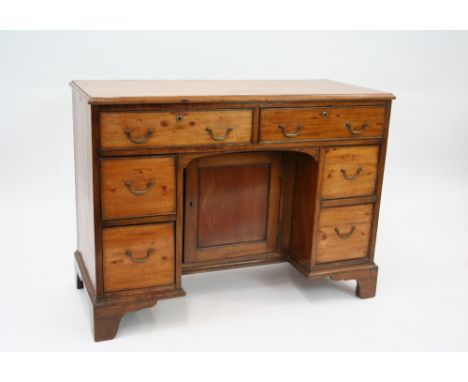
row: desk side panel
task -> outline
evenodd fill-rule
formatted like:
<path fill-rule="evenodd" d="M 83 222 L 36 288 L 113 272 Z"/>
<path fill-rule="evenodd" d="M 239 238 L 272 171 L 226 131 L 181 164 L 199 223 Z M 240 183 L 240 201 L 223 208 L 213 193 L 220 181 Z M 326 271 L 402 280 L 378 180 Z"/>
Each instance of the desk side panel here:
<path fill-rule="evenodd" d="M 377 232 L 378 226 L 380 209 L 382 192 L 385 168 L 386 156 L 390 123 L 390 117 L 391 113 L 392 101 L 388 101 L 386 105 L 386 119 L 384 135 L 384 140 L 380 148 L 378 170 L 376 182 L 376 200 L 374 210 L 373 223 L 370 236 L 369 251 L 369 255 L 370 261 L 374 261 L 374 254 L 377 236 Z"/>
<path fill-rule="evenodd" d="M 95 245 L 94 205 L 93 196 L 93 189 L 92 126 L 91 107 L 83 97 L 77 92 L 73 90 L 73 114 L 74 136 L 75 181 L 76 201 L 77 233 L 77 249 L 81 256 L 94 291 L 96 291 L 96 268 Z"/>
<path fill-rule="evenodd" d="M 294 191 L 294 199 L 292 219 L 291 242 L 291 258 L 297 263 L 309 271 L 312 265 L 311 261 L 313 245 L 315 219 L 317 204 L 316 200 L 317 198 L 317 185 L 320 181 L 319 177 L 319 165 L 317 161 L 311 157 L 301 154 L 297 158 L 295 173 L 296 175 Z"/>

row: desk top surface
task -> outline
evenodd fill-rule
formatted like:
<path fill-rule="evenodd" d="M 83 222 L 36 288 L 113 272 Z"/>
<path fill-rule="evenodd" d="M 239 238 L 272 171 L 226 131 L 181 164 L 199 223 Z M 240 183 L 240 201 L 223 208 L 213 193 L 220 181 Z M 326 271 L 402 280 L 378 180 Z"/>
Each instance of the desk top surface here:
<path fill-rule="evenodd" d="M 70 85 L 84 96 L 90 104 L 154 103 L 222 102 L 258 102 L 281 101 L 306 101 L 335 100 L 339 101 L 352 100 L 390 100 L 396 98 L 390 93 L 384 92 L 328 80 L 81 80 L 71 82 Z"/>

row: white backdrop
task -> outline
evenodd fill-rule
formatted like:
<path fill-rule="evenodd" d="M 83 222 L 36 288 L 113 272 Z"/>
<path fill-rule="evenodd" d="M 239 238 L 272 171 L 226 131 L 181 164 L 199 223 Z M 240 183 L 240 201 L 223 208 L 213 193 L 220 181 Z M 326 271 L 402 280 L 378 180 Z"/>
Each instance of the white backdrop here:
<path fill-rule="evenodd" d="M 468 350 L 468 123 L 468 32 L 0 32 L 0 275 L 0 350 Z M 354 298 L 354 282 L 307 281 L 287 264 L 274 265 L 186 276 L 182 280 L 187 297 L 159 302 L 155 308 L 125 316 L 116 340 L 95 345 L 90 334 L 89 305 L 83 291 L 74 290 L 73 253 L 76 248 L 71 93 L 68 82 L 74 79 L 304 79 L 327 78 L 392 92 L 398 97 L 393 107 L 375 263 L 380 266 L 377 297 L 366 301 Z"/>

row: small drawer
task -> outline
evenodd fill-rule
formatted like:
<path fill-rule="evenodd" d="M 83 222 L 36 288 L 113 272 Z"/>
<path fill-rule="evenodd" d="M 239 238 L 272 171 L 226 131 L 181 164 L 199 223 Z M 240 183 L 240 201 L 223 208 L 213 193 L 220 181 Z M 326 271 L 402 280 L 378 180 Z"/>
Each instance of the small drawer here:
<path fill-rule="evenodd" d="M 322 199 L 329 199 L 373 195 L 375 191 L 376 178 L 379 150 L 379 146 L 355 146 L 353 147 L 335 147 L 325 149 L 322 195 Z"/>
<path fill-rule="evenodd" d="M 138 226 L 109 228 L 104 228 L 102 233 L 103 249 L 104 291 L 109 292 L 173 284 L 175 275 L 174 246 L 174 223 L 163 223 Z"/>
<path fill-rule="evenodd" d="M 102 149 L 126 149 L 160 147 L 174 147 L 192 145 L 203 145 L 249 143 L 251 139 L 253 114 L 252 110 L 221 110 L 217 111 L 182 111 L 160 112 L 101 112 L 100 117 L 100 136 Z"/>
<path fill-rule="evenodd" d="M 316 258 L 316 263 L 324 263 L 368 257 L 369 238 L 372 218 L 373 204 L 367 204 L 364 205 L 329 208 L 325 208 L 321 210 L 319 220 L 319 228 Z"/>
<path fill-rule="evenodd" d="M 261 141 L 266 142 L 305 141 L 325 139 L 331 139 L 383 137 L 385 121 L 385 109 L 380 107 L 355 107 L 353 108 L 291 108 L 263 109 L 261 112 Z"/>
<path fill-rule="evenodd" d="M 175 213 L 175 159 L 172 155 L 162 157 L 150 157 L 126 159 L 105 159 L 101 161 L 102 219 L 110 219 L 157 215 Z"/>

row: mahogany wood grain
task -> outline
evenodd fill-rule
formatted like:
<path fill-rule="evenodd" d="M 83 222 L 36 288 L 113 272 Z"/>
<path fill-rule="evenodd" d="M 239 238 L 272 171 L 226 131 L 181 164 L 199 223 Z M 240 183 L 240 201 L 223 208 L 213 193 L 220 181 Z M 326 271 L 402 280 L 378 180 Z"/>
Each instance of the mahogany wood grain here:
<path fill-rule="evenodd" d="M 146 224 L 164 222 L 169 222 L 177 220 L 177 213 L 169 213 L 171 214 L 148 216 L 142 216 L 130 218 L 122 218 L 106 220 L 102 220 L 100 226 L 104 228 L 107 227 L 113 227 L 127 225 Z"/>
<path fill-rule="evenodd" d="M 178 81 L 152 80 L 98 80 L 88 81 L 82 80 L 80 81 L 72 81 L 70 85 L 88 99 L 89 103 L 97 105 L 114 104 L 176 103 L 221 102 L 262 102 L 281 101 L 285 102 L 304 101 L 377 100 L 391 100 L 395 98 L 393 94 L 329 80 L 182 80 Z"/>
<path fill-rule="evenodd" d="M 296 158 L 295 179 L 292 216 L 291 233 L 291 257 L 297 262 L 308 269 L 311 267 L 313 235 L 315 210 L 315 198 L 316 182 L 319 166 L 316 160 L 304 154 L 297 154 Z"/>
<path fill-rule="evenodd" d="M 333 199 L 321 200 L 320 202 L 320 206 L 321 208 L 346 206 L 364 204 L 375 203 L 377 199 L 375 195 L 371 196 L 361 196 L 349 198 Z"/>
<path fill-rule="evenodd" d="M 253 110 L 238 110 L 192 111 L 178 110 L 180 111 L 160 112 L 102 112 L 100 115 L 101 149 L 120 149 L 177 146 L 234 144 L 251 142 L 252 133 L 252 124 Z"/>
<path fill-rule="evenodd" d="M 75 173 L 76 205 L 77 235 L 77 245 L 87 269 L 93 290 L 97 289 L 96 256 L 94 211 L 95 207 L 93 177 L 93 150 L 91 108 L 78 93 L 73 93 L 73 120 Z"/>
<path fill-rule="evenodd" d="M 251 164 L 251 165 L 199 167 L 199 180 L 200 188 L 204 191 L 199 194 L 198 209 L 198 244 L 200 248 L 265 240 L 267 232 L 267 220 L 270 167 L 269 163 Z M 243 187 L 251 189 L 247 192 L 242 190 Z"/>
<path fill-rule="evenodd" d="M 228 257 L 224 258 L 194 263 L 186 263 L 182 264 L 182 270 L 184 275 L 189 274 L 214 271 L 252 266 L 257 265 L 262 265 L 283 262 L 288 262 L 288 256 L 284 254 L 276 252 L 268 252 L 266 253 L 257 253 L 244 255 L 240 257 L 232 258 Z"/>
<path fill-rule="evenodd" d="M 103 229 L 104 281 L 104 288 L 106 292 L 171 284 L 174 284 L 174 223 L 161 223 L 156 224 L 109 228 Z"/>
<path fill-rule="evenodd" d="M 318 263 L 322 263 L 352 259 L 364 257 L 368 257 L 369 241 L 369 237 L 371 225 L 373 206 L 372 204 L 352 206 L 327 208 L 321 210 L 319 220 L 319 231 L 317 239 L 317 249 L 316 258 Z"/>
<path fill-rule="evenodd" d="M 95 340 L 106 340 L 115 337 L 122 316 L 128 312 L 154 305 L 160 299 L 183 296 L 182 274 L 288 261 L 307 278 L 329 277 L 334 280 L 357 280 L 356 294 L 363 298 L 375 296 L 377 268 L 373 261 L 386 151 L 392 94 L 324 80 L 308 81 L 72 81 L 75 146 L 78 244 L 75 256 L 77 272 L 76 287 L 85 287 L 93 306 Z"/>
<path fill-rule="evenodd" d="M 227 145 L 208 145 L 193 147 L 188 146 L 143 148 L 99 150 L 102 157 L 144 156 L 161 155 L 167 154 L 171 155 L 175 152 L 188 156 L 195 153 L 199 155 L 204 154 L 213 154 L 222 153 L 268 151 L 296 151 L 313 150 L 318 151 L 320 147 L 339 146 L 372 145 L 381 145 L 384 138 L 357 138 L 355 139 L 335 139 L 312 141 L 297 142 L 293 141 L 281 142 L 254 143 Z"/>
<path fill-rule="evenodd" d="M 312 238 L 310 266 L 310 270 L 317 270 L 316 258 L 315 254 L 317 251 L 318 240 L 317 240 L 319 229 L 319 215 L 321 210 L 320 207 L 321 207 L 320 202 L 321 198 L 320 198 L 323 180 L 324 156 L 324 147 L 322 146 L 319 150 L 318 156 L 314 158 L 318 161 L 316 172 L 317 171 L 315 178 L 314 193 L 314 204 L 313 215 L 312 219 L 313 223 L 311 238 Z"/>
<path fill-rule="evenodd" d="M 376 200 L 374 206 L 373 224 L 371 228 L 369 248 L 369 255 L 370 261 L 374 261 L 374 254 L 377 235 L 377 231 L 379 218 L 380 206 L 382 194 L 383 181 L 385 170 L 386 156 L 388 141 L 390 119 L 391 107 L 391 102 L 386 104 L 386 126 L 384 140 L 380 146 L 379 161 L 377 177 L 376 182 Z"/>
<path fill-rule="evenodd" d="M 385 120 L 385 108 L 381 107 L 327 108 L 286 108 L 262 109 L 261 114 L 261 121 L 260 140 L 264 142 L 287 141 L 307 141 L 321 139 L 340 138 L 344 139 L 365 138 L 374 138 L 383 136 Z"/>
<path fill-rule="evenodd" d="M 184 243 L 184 222 L 185 218 L 184 203 L 184 189 L 185 165 L 182 154 L 178 154 L 177 159 L 177 172 L 176 174 L 177 178 L 176 201 L 176 208 L 178 212 L 176 216 L 175 229 L 175 287 L 182 290 L 182 270 Z"/>
<path fill-rule="evenodd" d="M 186 241 L 184 262 L 191 263 L 270 252 L 276 251 L 276 230 L 278 222 L 280 187 L 280 154 L 264 153 L 234 154 L 202 158 L 188 166 L 186 182 Z"/>
<path fill-rule="evenodd" d="M 373 195 L 375 192 L 375 188 L 379 150 L 379 146 L 354 146 L 352 147 L 331 147 L 325 149 L 323 184 L 322 189 L 322 198 L 327 199 L 342 198 Z"/>
<path fill-rule="evenodd" d="M 96 107 L 91 107 L 91 121 L 92 143 L 92 150 L 93 188 L 94 210 L 94 233 L 95 249 L 96 271 L 96 297 L 99 301 L 104 295 L 103 268 L 102 230 L 102 215 L 101 174 L 100 154 L 99 147 L 99 113 Z"/>
<path fill-rule="evenodd" d="M 280 218 L 280 222 L 278 242 L 278 248 L 281 253 L 289 254 L 291 250 L 290 243 L 291 245 L 291 231 L 294 200 L 294 190 L 296 175 L 296 165 L 298 153 L 290 152 L 282 152 L 281 175 L 281 195 Z"/>
<path fill-rule="evenodd" d="M 102 183 L 102 213 L 103 219 L 112 219 L 175 213 L 175 159 L 172 155 L 162 157 L 150 157 L 126 159 L 105 159 L 101 161 Z"/>

